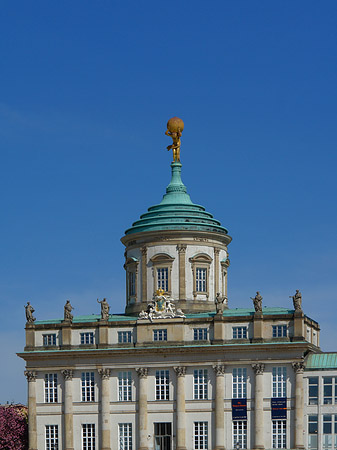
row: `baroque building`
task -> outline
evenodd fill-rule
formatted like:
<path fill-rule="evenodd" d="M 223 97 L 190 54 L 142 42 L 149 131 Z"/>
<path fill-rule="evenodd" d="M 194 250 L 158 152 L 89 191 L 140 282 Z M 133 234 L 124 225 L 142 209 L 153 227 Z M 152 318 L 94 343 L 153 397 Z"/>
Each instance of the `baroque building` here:
<path fill-rule="evenodd" d="M 337 430 L 337 422 L 331 406 L 337 404 L 337 358 L 325 377 L 322 371 L 328 369 L 316 358 L 320 356 L 318 323 L 303 313 L 299 292 L 293 297 L 294 305 L 279 307 L 262 306 L 262 298 L 258 292 L 252 308 L 231 308 L 227 296 L 227 278 L 230 264 L 228 250 L 231 239 L 226 228 L 201 206 L 193 203 L 181 179 L 180 155 L 171 163 L 172 177 L 161 202 L 151 207 L 125 233 L 121 240 L 125 247 L 126 299 L 125 315 L 110 314 L 107 300 L 101 300 L 101 314 L 73 317 L 70 301 L 65 304 L 64 319 L 35 321 L 31 305 L 27 303 L 26 346 L 20 355 L 26 362 L 26 375 L 28 383 L 29 429 L 29 450 L 183 450 L 267 449 L 276 448 L 299 449 L 337 448 L 337 432 L 331 432 L 329 437 L 317 437 L 321 430 Z M 327 403 L 325 416 L 330 415 L 330 429 L 319 405 L 327 399 L 328 381 L 331 385 L 331 403 Z M 335 447 L 323 447 L 329 443 L 333 439 Z"/>

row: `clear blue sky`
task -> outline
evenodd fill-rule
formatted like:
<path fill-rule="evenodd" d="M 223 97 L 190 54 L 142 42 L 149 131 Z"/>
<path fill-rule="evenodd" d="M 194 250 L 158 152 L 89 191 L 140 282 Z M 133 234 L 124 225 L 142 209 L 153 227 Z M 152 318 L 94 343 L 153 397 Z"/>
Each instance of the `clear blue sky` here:
<path fill-rule="evenodd" d="M 114 312 L 123 312 L 125 303 L 122 234 L 149 206 L 159 202 L 169 181 L 171 155 L 165 150 L 170 141 L 164 134 L 167 120 L 176 114 L 186 122 L 182 147 L 183 179 L 194 202 L 204 205 L 229 231 L 234 240 L 230 246 L 229 301 L 231 307 L 249 307 L 256 290 L 261 290 L 266 306 L 292 306 L 289 297 L 297 288 L 302 291 L 304 312 L 321 324 L 321 343 L 324 350 L 337 350 L 336 304 L 337 284 L 336 130 L 337 106 L 337 4 L 335 0 L 320 2 L 308 0 L 171 1 L 23 1 L 2 0 L 0 16 L 0 92 L 1 206 L 0 239 L 1 366 L 0 401 L 26 401 L 26 381 L 23 375 L 24 363 L 14 355 L 24 347 L 24 303 L 30 299 L 38 319 L 62 317 L 65 300 L 70 298 L 76 314 L 100 312 L 95 298 L 107 297 Z"/>

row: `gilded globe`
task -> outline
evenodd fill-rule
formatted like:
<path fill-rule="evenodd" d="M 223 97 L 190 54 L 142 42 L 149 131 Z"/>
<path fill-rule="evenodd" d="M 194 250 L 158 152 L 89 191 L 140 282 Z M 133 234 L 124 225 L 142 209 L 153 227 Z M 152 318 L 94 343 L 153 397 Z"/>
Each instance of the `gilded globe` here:
<path fill-rule="evenodd" d="M 177 132 L 179 128 L 181 132 L 182 132 L 184 128 L 184 124 L 183 120 L 177 117 L 174 117 L 170 119 L 169 120 L 167 123 L 167 129 L 171 132 Z"/>

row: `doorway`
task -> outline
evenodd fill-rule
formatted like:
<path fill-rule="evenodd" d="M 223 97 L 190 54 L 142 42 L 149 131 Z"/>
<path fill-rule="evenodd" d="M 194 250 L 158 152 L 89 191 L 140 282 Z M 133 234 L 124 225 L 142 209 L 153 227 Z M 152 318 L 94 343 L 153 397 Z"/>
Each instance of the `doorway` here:
<path fill-rule="evenodd" d="M 154 450 L 171 450 L 172 432 L 172 424 L 170 423 L 154 423 Z"/>

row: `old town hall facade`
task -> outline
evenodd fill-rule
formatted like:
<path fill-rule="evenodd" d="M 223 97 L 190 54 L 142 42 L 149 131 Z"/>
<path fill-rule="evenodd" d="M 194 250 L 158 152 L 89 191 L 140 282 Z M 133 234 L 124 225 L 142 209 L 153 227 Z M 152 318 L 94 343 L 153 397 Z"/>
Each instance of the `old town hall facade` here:
<path fill-rule="evenodd" d="M 231 239 L 226 229 L 203 207 L 192 202 L 181 179 L 181 165 L 179 156 L 171 163 L 172 177 L 160 204 L 151 207 L 126 231 L 122 241 L 125 247 L 126 297 L 125 315 L 115 315 L 110 311 L 109 299 L 100 301 L 101 314 L 73 317 L 71 302 L 65 304 L 64 319 L 34 320 L 32 305 L 27 304 L 26 347 L 20 355 L 26 362 L 26 375 L 28 383 L 29 429 L 29 450 L 184 450 L 267 449 L 276 448 L 299 449 L 337 448 L 324 445 L 323 417 L 317 410 L 319 403 L 325 404 L 325 379 L 331 380 L 331 403 L 327 403 L 325 415 L 331 415 L 331 442 L 335 443 L 333 406 L 337 400 L 336 360 L 327 368 L 326 362 L 312 359 L 322 355 L 319 348 L 319 325 L 303 313 L 299 291 L 290 301 L 287 293 L 283 307 L 269 307 L 262 305 L 262 296 L 257 292 L 250 309 L 231 308 L 227 298 L 227 279 L 230 263 L 227 249 Z"/>

